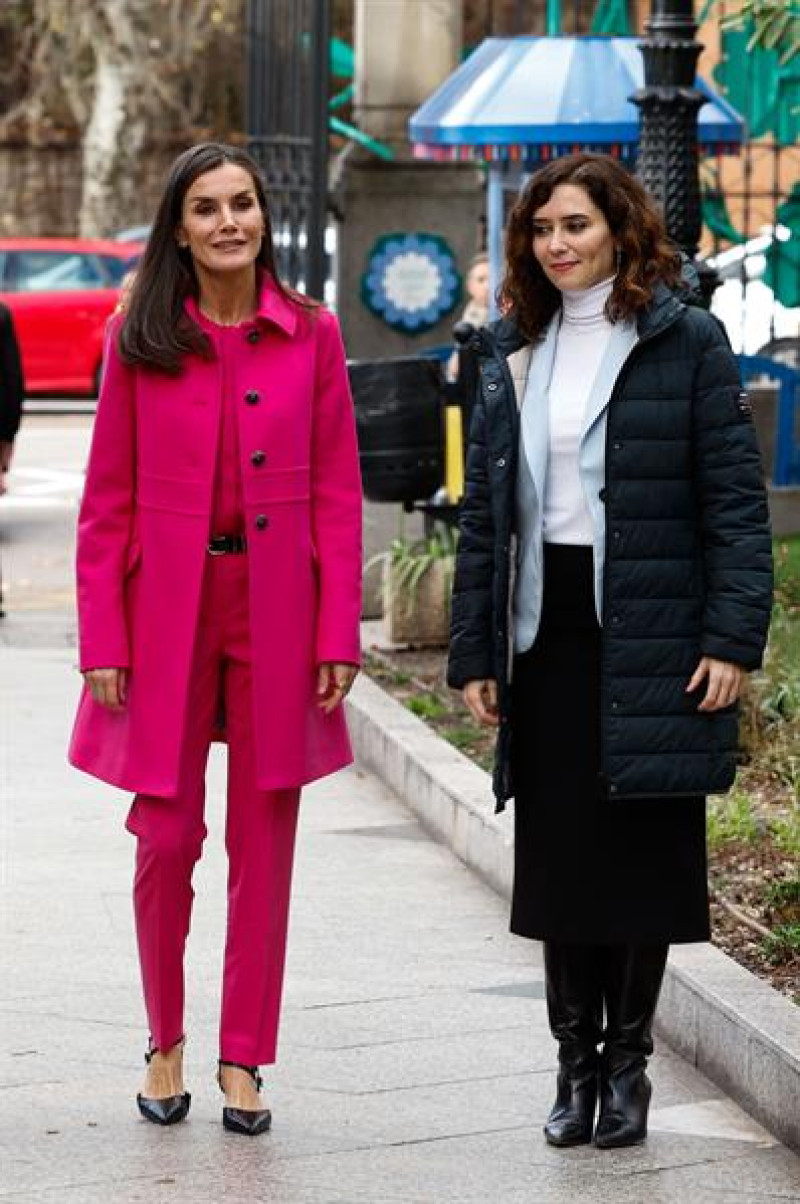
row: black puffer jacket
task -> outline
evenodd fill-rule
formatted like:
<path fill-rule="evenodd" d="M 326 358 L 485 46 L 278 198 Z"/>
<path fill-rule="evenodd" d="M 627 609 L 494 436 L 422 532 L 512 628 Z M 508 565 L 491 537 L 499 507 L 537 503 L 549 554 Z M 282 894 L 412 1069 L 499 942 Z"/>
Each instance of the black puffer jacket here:
<path fill-rule="evenodd" d="M 698 695 L 686 696 L 685 687 L 702 654 L 729 661 L 751 671 L 761 664 L 771 609 L 772 565 L 768 510 L 750 405 L 740 383 L 736 362 L 717 321 L 660 285 L 638 324 L 640 338 L 618 377 L 609 403 L 603 498 L 606 517 L 602 651 L 601 741 L 602 779 L 611 798 L 699 794 L 726 790 L 734 778 L 737 737 L 737 707 L 714 713 L 698 713 Z M 494 678 L 498 683 L 500 723 L 494 781 L 499 810 L 513 793 L 509 761 L 513 726 L 509 685 L 510 611 L 519 420 L 507 356 L 525 344 L 512 320 L 503 319 L 476 335 L 480 374 L 468 450 L 453 601 L 448 683 L 458 689 L 473 679 Z"/>

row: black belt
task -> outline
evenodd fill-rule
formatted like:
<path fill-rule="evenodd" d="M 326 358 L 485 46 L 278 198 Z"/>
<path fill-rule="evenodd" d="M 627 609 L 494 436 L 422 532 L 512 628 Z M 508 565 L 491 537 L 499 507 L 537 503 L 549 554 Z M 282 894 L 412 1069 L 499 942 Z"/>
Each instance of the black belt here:
<path fill-rule="evenodd" d="M 246 551 L 247 547 L 246 535 L 220 535 L 210 538 L 207 545 L 207 552 L 212 555 L 221 555 L 231 553 L 242 553 Z"/>

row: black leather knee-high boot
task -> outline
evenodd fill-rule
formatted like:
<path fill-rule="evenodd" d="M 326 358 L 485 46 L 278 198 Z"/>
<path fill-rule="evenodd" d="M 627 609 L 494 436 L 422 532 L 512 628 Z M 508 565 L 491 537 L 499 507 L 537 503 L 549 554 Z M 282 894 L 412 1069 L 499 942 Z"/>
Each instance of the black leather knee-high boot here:
<path fill-rule="evenodd" d="M 592 946 L 545 942 L 544 949 L 547 1006 L 551 1031 L 559 1046 L 559 1065 L 556 1100 L 544 1128 L 547 1141 L 555 1146 L 570 1146 L 591 1142 L 596 1107 L 599 1061 L 597 1048 L 602 1036 L 602 1001 L 598 962 L 598 949 Z"/>
<path fill-rule="evenodd" d="M 645 1071 L 647 1059 L 653 1052 L 652 1025 L 668 953 L 668 945 L 606 946 L 602 950 L 601 975 L 606 1011 L 606 1032 L 600 1067 L 600 1113 L 594 1139 L 600 1148 L 614 1148 L 641 1143 L 646 1137 L 651 1085 Z"/>

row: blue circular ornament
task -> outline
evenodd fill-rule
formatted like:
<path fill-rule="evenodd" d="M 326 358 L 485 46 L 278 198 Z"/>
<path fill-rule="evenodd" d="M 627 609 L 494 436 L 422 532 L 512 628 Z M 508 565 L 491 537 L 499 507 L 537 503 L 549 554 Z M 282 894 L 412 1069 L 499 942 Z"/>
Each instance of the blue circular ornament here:
<path fill-rule="evenodd" d="M 369 256 L 366 270 L 361 281 L 362 300 L 372 312 L 392 327 L 405 333 L 418 334 L 430 329 L 455 308 L 461 296 L 462 284 L 453 253 L 446 241 L 438 235 L 423 233 L 406 234 L 399 233 L 382 236 L 375 244 Z"/>

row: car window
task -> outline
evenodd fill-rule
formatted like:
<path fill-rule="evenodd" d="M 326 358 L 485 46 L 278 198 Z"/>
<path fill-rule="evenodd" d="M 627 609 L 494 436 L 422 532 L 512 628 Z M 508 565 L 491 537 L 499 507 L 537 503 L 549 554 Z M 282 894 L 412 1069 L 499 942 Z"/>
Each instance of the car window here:
<path fill-rule="evenodd" d="M 77 253 L 37 250 L 29 251 L 10 252 L 9 257 L 12 261 L 9 286 L 19 292 L 65 291 L 108 287 L 101 270 L 93 256 Z"/>
<path fill-rule="evenodd" d="M 127 258 L 103 255 L 99 257 L 110 282 L 114 286 L 119 286 L 123 278 L 128 272 L 133 270 L 138 260 L 138 256 L 134 256 Z"/>

